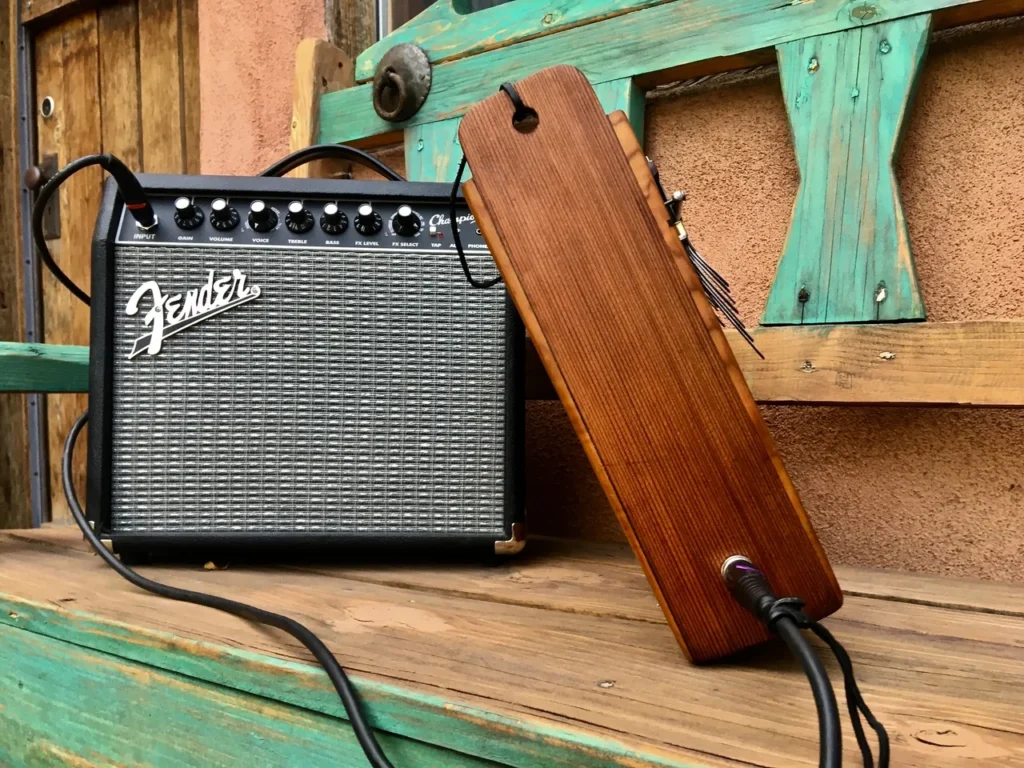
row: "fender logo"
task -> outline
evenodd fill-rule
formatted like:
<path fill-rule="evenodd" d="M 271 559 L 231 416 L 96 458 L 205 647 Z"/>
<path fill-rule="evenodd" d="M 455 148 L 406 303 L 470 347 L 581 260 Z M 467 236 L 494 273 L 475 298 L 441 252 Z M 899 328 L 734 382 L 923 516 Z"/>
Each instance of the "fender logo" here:
<path fill-rule="evenodd" d="M 246 275 L 236 268 L 231 274 L 214 279 L 214 270 L 209 271 L 207 281 L 201 288 L 187 290 L 184 294 L 164 295 L 156 281 L 146 281 L 134 292 L 126 307 L 126 315 L 133 316 L 138 314 L 140 302 L 148 293 L 152 302 L 152 307 L 144 317 L 144 325 L 151 328 L 151 332 L 138 337 L 128 358 L 133 359 L 144 351 L 151 355 L 156 355 L 161 351 L 164 340 L 209 318 L 258 298 L 261 292 L 259 285 L 245 286 Z"/>

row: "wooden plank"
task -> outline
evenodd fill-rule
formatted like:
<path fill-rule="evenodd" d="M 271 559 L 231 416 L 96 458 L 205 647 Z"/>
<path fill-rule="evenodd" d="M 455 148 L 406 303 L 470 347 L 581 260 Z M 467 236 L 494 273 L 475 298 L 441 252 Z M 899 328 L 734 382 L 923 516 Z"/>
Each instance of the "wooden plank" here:
<path fill-rule="evenodd" d="M 807 38 L 778 47 L 780 74 L 801 176 L 790 230 L 761 322 L 765 325 L 923 320 L 925 316 L 893 165 L 928 40 L 931 18 L 926 14 L 828 35 Z"/>
<path fill-rule="evenodd" d="M 357 82 L 371 81 L 380 59 L 393 46 L 402 43 L 413 43 L 423 48 L 432 64 L 458 59 L 530 39 L 560 32 L 569 28 L 603 20 L 662 3 L 670 0 L 521 0 L 513 4 L 504 4 L 468 13 L 456 9 L 454 0 L 442 0 L 429 5 L 426 10 L 361 53 L 356 61 Z"/>
<path fill-rule="evenodd" d="M 607 496 L 688 658 L 711 661 L 767 639 L 767 631 L 730 597 L 719 568 L 729 555 L 744 554 L 764 569 L 781 593 L 802 595 L 809 616 L 826 617 L 842 604 L 838 586 L 700 283 L 668 219 L 646 161 L 623 112 L 613 113 L 610 122 L 583 73 L 568 67 L 554 67 L 517 83 L 520 96 L 540 117 L 536 130 L 521 133 L 512 123 L 513 107 L 504 93 L 477 104 L 463 119 L 459 134 L 477 175 L 463 189 L 504 281 Z M 580 190 L 602 190 L 580 203 Z M 544 170 L 522 175 L 523 168 Z"/>
<path fill-rule="evenodd" d="M 502 764 L 529 766 L 680 765 L 816 765 L 816 719 L 802 674 L 780 649 L 765 649 L 710 668 L 686 665 L 648 594 L 649 618 L 618 616 L 645 578 L 626 548 L 580 546 L 576 553 L 557 550 L 497 567 L 456 566 L 461 584 L 476 582 L 466 597 L 437 590 L 447 569 L 437 566 L 361 567 L 358 572 L 405 579 L 403 588 L 347 579 L 348 564 L 315 574 L 234 564 L 226 570 L 206 571 L 199 567 L 147 568 L 147 575 L 185 587 L 223 594 L 295 616 L 316 631 L 350 669 L 378 727 L 403 736 L 478 755 Z M 67 531 L 0 535 L 0 552 L 5 564 L 0 623 L 183 676 L 336 717 L 340 712 L 333 690 L 296 641 L 212 611 L 166 601 L 131 588 L 80 546 L 80 535 Z M 851 649 L 865 696 L 893 736 L 893 765 L 951 767 L 970 759 L 1008 766 L 1024 765 L 1024 736 L 1018 715 L 1024 705 L 1024 618 L 852 596 L 828 625 Z M 855 744 L 844 717 L 846 760 L 857 764 Z M 530 607 L 491 600 L 490 594 L 517 596 L 533 601 Z M 943 580 L 938 593 L 957 597 L 956 580 Z M 941 747 L 928 737 L 942 730 L 955 739 Z M 573 595 L 585 595 L 587 613 L 572 611 Z M 834 681 L 838 667 L 826 660 Z"/>
<path fill-rule="evenodd" d="M 581 68 L 593 84 L 637 76 L 646 87 L 678 76 L 679 67 L 707 60 L 735 67 L 734 57 L 811 36 L 822 35 L 960 5 L 961 0 L 880 0 L 870 3 L 874 15 L 857 10 L 842 0 L 823 0 L 811 3 L 781 3 L 771 0 L 691 0 L 687 2 L 671 2 L 487 52 L 433 67 L 431 94 L 421 110 L 405 124 L 382 121 L 373 110 L 369 83 L 325 96 L 321 105 L 321 137 L 323 141 L 348 142 L 460 115 L 478 101 L 494 93 L 502 81 L 515 81 L 543 68 L 564 62 Z M 975 0 L 979 16 L 1007 13 L 1007 1 L 1024 10 L 1024 0 Z"/>
<path fill-rule="evenodd" d="M 342 51 L 351 62 L 355 62 L 358 56 L 377 41 L 376 2 L 365 0 L 325 0 L 325 17 L 329 40 Z"/>
<path fill-rule="evenodd" d="M 0 392 L 18 392 L 81 393 L 88 391 L 88 380 L 89 348 L 85 346 L 70 346 L 51 344 L 28 344 L 9 342 L 0 342 Z"/>
<path fill-rule="evenodd" d="M 938 323 L 786 327 L 756 329 L 753 335 L 766 360 L 759 360 L 735 332 L 727 331 L 726 336 L 757 402 L 781 404 L 920 405 L 1024 407 L 1024 382 L 1019 373 L 1024 362 L 1024 322 L 1009 320 Z M 87 392 L 88 348 L 0 343 L 0 391 Z M 527 399 L 554 399 L 558 398 L 529 340 L 527 342 Z"/>
<path fill-rule="evenodd" d="M 0 10 L 0 339 L 19 341 L 24 338 L 23 268 L 20 223 L 22 182 L 19 176 L 19 131 L 17 101 L 17 5 L 13 3 Z M 0 528 L 28 527 L 31 523 L 31 505 L 29 472 L 27 400 L 22 395 L 0 395 L 0 484 Z"/>
<path fill-rule="evenodd" d="M 435 181 L 452 183 L 463 153 L 458 138 L 459 117 L 448 120 L 416 126 L 406 130 L 404 140 L 406 176 L 410 181 Z M 467 166 L 463 176 L 464 181 L 471 177 L 471 169 Z"/>
<path fill-rule="evenodd" d="M 407 178 L 414 181 L 434 181 L 453 182 L 462 153 L 458 137 L 459 117 L 448 120 L 414 126 L 406 130 L 404 138 Z M 606 112 L 625 111 L 638 135 L 643 136 L 645 99 L 644 92 L 631 78 L 601 84 L 594 89 Z M 468 164 L 463 176 L 464 181 L 472 177 Z"/>
<path fill-rule="evenodd" d="M 6 765 L 99 765 L 111 760 L 123 765 L 199 765 L 224 768 L 239 765 L 242 759 L 262 767 L 361 765 L 365 758 L 348 724 L 336 718 L 215 686 L 13 628 L 0 626 L 0 651 L 9 662 L 0 671 L 0 694 L 6 705 L 0 723 L 0 759 Z M 402 766 L 451 766 L 455 768 L 485 768 L 496 764 L 412 740 L 377 734 L 386 753 Z M 159 712 L 159 727 L 153 727 L 153 717 Z"/>
<path fill-rule="evenodd" d="M 100 78 L 99 102 L 101 117 L 103 151 L 114 154 L 135 171 L 142 171 L 141 144 L 142 133 L 139 88 L 138 57 L 139 18 L 136 0 L 124 0 L 120 2 L 106 4 L 98 9 Z"/>
<path fill-rule="evenodd" d="M 632 77 L 623 79 L 603 82 L 593 88 L 606 114 L 621 111 L 625 113 L 634 132 L 642 145 L 644 136 L 645 100 L 645 90 Z"/>
<path fill-rule="evenodd" d="M 891 601 L 946 608 L 968 612 L 987 613 L 1024 617 L 1024 586 L 1017 584 L 935 576 L 926 574 L 899 573 L 887 570 L 842 566 L 835 569 L 845 594 Z"/>
<path fill-rule="evenodd" d="M 39 100 L 49 94 L 55 101 L 55 112 L 50 119 L 37 118 L 38 156 L 56 153 L 60 166 L 81 156 L 101 151 L 102 143 L 100 110 L 96 107 L 99 84 L 98 24 L 95 12 L 87 12 L 43 31 L 35 39 L 36 94 Z M 83 170 L 68 179 L 59 192 L 61 238 L 49 243 L 55 259 L 74 282 L 88 291 L 90 284 L 92 236 L 101 196 L 103 173 L 97 166 Z M 88 342 L 89 310 L 44 270 L 43 289 L 45 340 L 51 344 L 84 344 Z M 87 406 L 87 398 L 78 394 L 48 396 L 51 515 L 53 520 L 67 520 L 69 516 L 62 491 L 59 459 L 69 427 Z M 83 455 L 76 458 L 73 475 L 80 492 L 84 489 L 86 461 Z"/>
<path fill-rule="evenodd" d="M 45 25 L 52 25 L 79 13 L 87 11 L 98 5 L 97 0 L 12 0 L 11 6 L 20 2 L 22 23 L 38 29 Z"/>
<path fill-rule="evenodd" d="M 142 134 L 142 160 L 144 169 L 151 173 L 182 173 L 186 166 L 184 132 L 183 87 L 179 73 L 182 64 L 177 0 L 139 0 L 139 70 Z"/>
<path fill-rule="evenodd" d="M 294 151 L 318 142 L 321 98 L 325 93 L 350 86 L 353 82 L 351 59 L 338 48 L 325 41 L 310 38 L 301 41 L 297 47 L 290 142 L 290 150 Z M 307 164 L 292 171 L 290 175 L 297 178 L 329 177 L 348 170 L 350 164 L 324 160 Z"/>
<path fill-rule="evenodd" d="M 201 126 L 199 48 L 199 23 L 198 0 L 179 0 L 180 36 L 180 54 L 182 62 L 182 92 L 184 152 L 185 156 L 184 172 L 190 174 L 200 174 L 200 132 Z"/>

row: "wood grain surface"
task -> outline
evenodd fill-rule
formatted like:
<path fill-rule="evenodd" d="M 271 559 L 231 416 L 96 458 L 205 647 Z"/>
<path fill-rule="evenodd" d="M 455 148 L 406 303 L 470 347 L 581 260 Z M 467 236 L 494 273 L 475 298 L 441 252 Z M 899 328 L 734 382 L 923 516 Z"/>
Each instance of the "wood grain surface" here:
<path fill-rule="evenodd" d="M 686 664 L 628 546 L 533 539 L 521 555 L 494 567 L 468 564 L 311 564 L 268 568 L 234 562 L 212 572 L 198 564 L 142 568 L 150 578 L 247 601 L 297 618 L 318 634 L 351 672 L 376 727 L 402 738 L 520 768 L 759 766 L 782 768 L 817 765 L 817 729 L 813 703 L 800 668 L 775 644 L 713 666 Z M 321 750 L 334 749 L 348 729 L 331 685 L 293 638 L 214 611 L 168 601 L 132 588 L 91 554 L 76 529 L 0 533 L 0 624 L 36 641 L 36 651 L 6 655 L 0 677 L 34 681 L 35 689 L 5 688 L 0 742 L 24 732 L 18 726 L 46 693 L 58 703 L 62 727 L 46 729 L 37 742 L 83 756 L 78 765 L 110 765 L 132 757 L 134 765 L 165 765 L 175 746 L 154 727 L 144 739 L 128 739 L 115 718 L 91 716 L 94 709 L 68 705 L 78 693 L 61 691 L 67 679 L 97 686 L 136 712 L 124 715 L 134 723 L 168 721 L 168 730 L 194 742 L 198 755 L 221 743 L 220 765 L 253 765 L 234 717 L 254 721 L 250 732 L 269 741 L 249 745 L 262 758 L 271 744 L 285 757 L 310 752 L 308 765 L 319 765 Z M 856 590 L 826 623 L 851 652 L 865 697 L 892 735 L 893 765 L 905 768 L 1024 767 L 1024 616 L 988 612 L 981 584 L 887 572 L 837 568 L 841 582 Z M 448 766 L 411 751 L 395 753 L 397 766 Z M 859 766 L 855 740 L 843 714 L 845 762 Z M 1024 586 L 1002 585 L 1000 602 L 1024 606 Z M 842 681 L 837 665 L 822 655 L 834 684 Z M 192 706 L 205 714 L 200 721 L 188 717 Z"/>
<path fill-rule="evenodd" d="M 319 138 L 320 99 L 324 93 L 348 87 L 354 82 L 351 59 L 340 49 L 328 42 L 312 38 L 301 40 L 296 50 L 296 60 L 290 133 L 290 150 L 294 151 L 317 143 Z M 296 178 L 330 177 L 349 170 L 352 164 L 331 160 L 319 160 L 300 166 L 288 174 Z"/>
<path fill-rule="evenodd" d="M 801 596 L 814 616 L 828 615 L 842 603 L 837 584 L 776 452 L 732 352 L 660 205 L 643 155 L 622 113 L 617 113 L 618 136 L 583 73 L 569 67 L 553 67 L 516 84 L 524 101 L 540 115 L 537 129 L 523 134 L 512 125 L 513 106 L 503 93 L 482 102 L 464 117 L 459 136 L 476 175 L 464 191 L 523 320 L 616 514 L 684 650 L 695 662 L 715 659 L 767 638 L 766 631 L 732 601 L 720 577 L 720 565 L 729 555 L 744 554 L 764 569 L 779 594 Z"/>
<path fill-rule="evenodd" d="M 102 151 L 116 154 L 133 170 L 174 173 L 196 170 L 199 158 L 197 0 L 120 0 L 74 7 L 76 15 L 39 31 L 35 37 L 35 89 L 37 100 L 50 95 L 56 106 L 52 118 L 37 117 L 38 155 L 56 154 L 61 166 L 81 156 Z M 32 373 L 33 364 L 50 358 L 41 345 L 16 356 L 7 375 L 26 374 L 39 385 L 44 371 L 66 377 L 48 392 L 79 392 L 80 377 L 68 374 L 76 354 L 63 345 L 88 343 L 89 311 L 43 269 L 44 341 L 57 346 L 55 367 Z M 74 174 L 60 190 L 61 234 L 48 244 L 56 260 L 76 283 L 89 291 L 91 266 L 91 242 L 102 191 L 103 172 L 96 166 Z M 85 395 L 59 394 L 48 397 L 48 431 L 51 519 L 69 520 L 60 482 L 60 454 L 71 423 L 87 407 Z M 73 471 L 79 488 L 84 487 L 85 452 L 77 456 Z"/>
<path fill-rule="evenodd" d="M 22 184 L 19 171 L 19 127 L 17 104 L 17 4 L 10 3 L 0 10 L 0 239 L 0 341 L 21 341 L 24 337 L 23 271 L 24 267 L 20 233 Z M 28 527 L 31 523 L 29 446 L 28 441 L 28 399 L 21 394 L 0 394 L 0 524 L 0 528 Z M 0 379 L 4 364 L 0 361 Z"/>

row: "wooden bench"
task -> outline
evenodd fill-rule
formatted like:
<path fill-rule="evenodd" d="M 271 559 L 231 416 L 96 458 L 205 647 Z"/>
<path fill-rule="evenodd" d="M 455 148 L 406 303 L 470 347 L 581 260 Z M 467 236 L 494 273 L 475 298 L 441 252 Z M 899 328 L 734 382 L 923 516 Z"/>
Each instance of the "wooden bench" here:
<path fill-rule="evenodd" d="M 817 764 L 817 725 L 812 700 L 802 673 L 781 647 L 765 646 L 725 663 L 698 668 L 686 663 L 630 551 L 622 546 L 535 539 L 520 556 L 497 566 L 405 566 L 151 567 L 142 572 L 173 584 L 219 593 L 295 616 L 319 634 L 353 675 L 388 754 L 396 766 L 513 766 L 533 768 L 619 766 L 792 766 Z M 326 676 L 292 637 L 207 609 L 166 601 L 133 588 L 100 563 L 73 528 L 0 533 L 0 762 L 10 765 L 362 766 L 363 760 Z M 1024 587 L 839 568 L 847 605 L 826 624 L 848 645 L 869 704 L 890 730 L 894 766 L 1024 765 Z M 850 766 L 860 763 L 848 722 L 843 741 Z M 834 682 L 841 679 L 837 665 L 826 662 Z"/>

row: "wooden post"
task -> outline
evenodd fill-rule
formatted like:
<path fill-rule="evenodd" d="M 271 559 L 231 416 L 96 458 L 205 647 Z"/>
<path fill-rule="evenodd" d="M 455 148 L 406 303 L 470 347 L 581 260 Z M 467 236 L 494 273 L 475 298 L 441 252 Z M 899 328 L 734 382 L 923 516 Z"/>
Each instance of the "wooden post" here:
<path fill-rule="evenodd" d="M 296 54 L 296 67 L 293 98 L 293 111 L 290 136 L 290 147 L 292 151 L 317 143 L 319 139 L 320 98 L 325 93 L 349 87 L 354 83 L 351 59 L 341 50 L 325 41 L 311 38 L 300 42 Z M 299 178 L 332 176 L 347 171 L 348 164 L 325 160 L 313 162 L 295 169 L 290 175 Z"/>
<path fill-rule="evenodd" d="M 784 324 L 924 320 L 925 314 L 892 165 L 927 44 L 931 17 L 925 14 L 842 32 L 803 39 L 778 46 L 779 68 L 801 176 L 791 227 L 761 323 Z"/>

